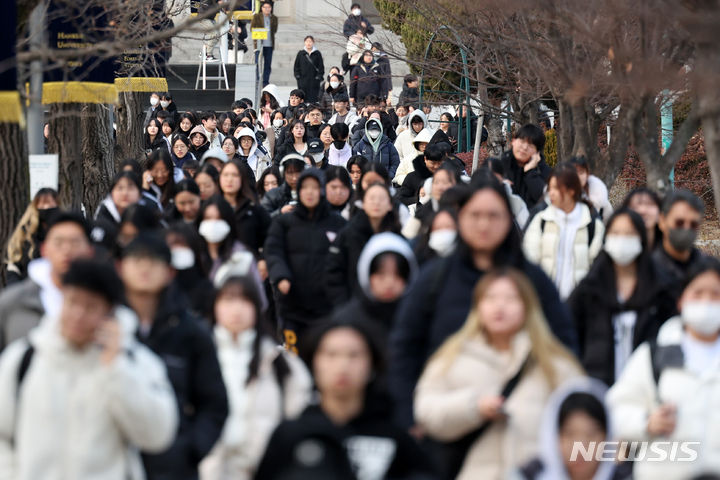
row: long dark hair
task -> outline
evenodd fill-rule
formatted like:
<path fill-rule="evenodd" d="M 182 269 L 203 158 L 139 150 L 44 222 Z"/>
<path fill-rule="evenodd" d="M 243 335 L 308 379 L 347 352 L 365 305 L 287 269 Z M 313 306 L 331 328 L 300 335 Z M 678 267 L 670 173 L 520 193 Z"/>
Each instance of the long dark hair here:
<path fill-rule="evenodd" d="M 644 186 L 642 187 L 638 187 L 632 190 L 624 199 L 621 208 L 630 208 L 630 203 L 635 196 L 642 195 L 648 196 L 658 207 L 658 212 L 662 212 L 662 200 L 656 191 Z M 658 244 L 662 241 L 663 235 L 659 227 L 659 221 L 654 228 L 655 232 L 654 245 L 650 245 L 651 248 Z"/>
<path fill-rule="evenodd" d="M 168 170 L 168 180 L 164 186 L 155 185 L 162 191 L 160 201 L 164 208 L 174 195 L 175 182 L 174 179 L 174 165 L 170 154 L 166 148 L 158 148 L 153 151 L 148 158 L 145 165 L 145 169 L 148 171 L 152 169 L 156 164 L 162 162 Z"/>
<path fill-rule="evenodd" d="M 287 130 L 286 136 L 285 143 L 292 145 L 295 143 L 295 138 L 293 132 L 294 127 L 299 124 L 303 126 L 304 132 L 302 139 L 305 144 L 308 140 L 308 136 L 307 127 L 302 119 L 295 119 L 288 125 Z"/>
<path fill-rule="evenodd" d="M 367 190 L 363 192 L 362 200 L 364 200 L 364 195 L 373 187 L 380 187 L 386 192 L 390 200 L 391 206 L 391 210 L 383 218 L 380 225 L 378 233 L 383 232 L 391 232 L 399 234 L 402 228 L 399 220 L 399 216 L 396 210 L 392 195 L 388 186 L 380 182 L 375 182 L 368 186 Z M 363 210 L 363 215 L 367 216 Z"/>
<path fill-rule="evenodd" d="M 457 228 L 458 219 L 457 218 L 457 212 L 453 208 L 442 206 L 437 211 L 432 213 L 424 218 L 421 225 L 420 230 L 417 236 L 417 242 L 414 249 L 414 252 L 419 262 L 423 262 L 438 256 L 429 246 L 430 235 L 432 232 L 432 226 L 436 218 L 441 214 L 449 214 L 453 219 Z"/>
<path fill-rule="evenodd" d="M 272 175 L 277 179 L 278 187 L 282 184 L 283 180 L 278 167 L 274 165 L 269 168 L 266 168 L 260 177 L 256 184 L 256 187 L 258 195 L 261 199 L 266 193 L 264 185 L 264 182 L 267 176 Z"/>
<path fill-rule="evenodd" d="M 183 133 L 189 138 L 191 130 L 197 125 L 197 121 L 194 115 L 190 112 L 185 112 L 180 114 L 177 127 L 177 133 Z M 186 131 L 182 130 L 180 125 L 183 119 L 188 119 L 191 123 L 191 127 Z"/>
<path fill-rule="evenodd" d="M 335 330 L 345 328 L 353 330 L 363 338 L 370 354 L 372 367 L 372 374 L 365 389 L 365 411 L 372 409 L 377 411 L 377 413 L 389 415 L 391 412 L 385 379 L 386 365 L 386 347 L 384 340 L 387 336 L 378 331 L 377 327 L 369 323 L 363 323 L 349 318 L 347 319 L 337 319 L 319 324 L 301 339 L 299 346 L 299 356 L 312 372 L 314 360 L 322 341 L 327 334 Z"/>
<path fill-rule="evenodd" d="M 243 200 L 249 200 L 250 202 L 257 203 L 257 194 L 251 180 L 250 175 L 251 170 L 248 168 L 240 161 L 235 158 L 233 158 L 223 165 L 220 174 L 231 165 L 237 169 L 240 176 L 241 185 L 239 190 L 236 195 L 236 202 L 239 207 L 243 202 Z M 219 188 L 222 192 L 222 187 Z"/>
<path fill-rule="evenodd" d="M 152 150 L 163 147 L 167 147 L 164 139 L 164 135 L 162 131 L 162 124 L 159 120 L 155 118 L 151 118 L 145 126 L 144 131 L 143 129 L 144 146 L 146 150 Z M 150 135 L 147 131 L 148 126 L 154 123 L 158 127 L 158 132 L 155 137 L 155 139 L 151 141 Z"/>
<path fill-rule="evenodd" d="M 262 94 L 261 99 L 261 106 L 263 106 L 266 104 L 264 102 L 266 97 L 266 95 L 269 100 L 269 105 L 273 112 L 277 111 L 280 107 L 278 102 L 273 95 L 266 91 L 265 90 Z"/>
<path fill-rule="evenodd" d="M 214 303 L 224 296 L 239 297 L 251 302 L 254 306 L 256 315 L 254 327 L 256 334 L 252 348 L 252 357 L 248 367 L 248 373 L 246 383 L 248 385 L 257 378 L 262 358 L 261 351 L 263 338 L 272 338 L 266 319 L 262 312 L 262 303 L 260 294 L 253 279 L 248 275 L 243 276 L 236 276 L 228 278 L 225 282 L 219 289 L 216 294 Z M 282 355 L 278 355 L 274 361 L 273 366 L 279 382 L 283 382 L 286 377 L 292 373 L 286 359 Z M 216 324 L 216 320 L 213 307 L 212 321 Z"/>
<path fill-rule="evenodd" d="M 472 178 L 469 186 L 458 185 L 452 189 L 457 203 L 458 215 L 471 199 L 480 192 L 486 190 L 492 191 L 500 198 L 510 220 L 511 227 L 506 237 L 493 254 L 493 268 L 508 266 L 522 269 L 526 261 L 522 248 L 521 232 L 512 220 L 514 218 L 509 198 L 502 183 L 487 169 L 479 169 Z M 466 256 L 471 256 L 471 249 L 458 232 L 457 251 Z"/>
<path fill-rule="evenodd" d="M 220 245 L 218 251 L 219 257 L 223 262 L 229 259 L 232 254 L 234 244 L 237 240 L 237 232 L 233 209 L 227 201 L 220 195 L 216 194 L 211 197 L 204 202 L 201 207 L 196 224 L 198 228 L 204 219 L 205 213 L 209 207 L 214 206 L 218 209 L 221 219 L 228 223 L 230 227 L 230 231 L 227 236 Z M 205 251 L 208 252 L 207 242 L 203 237 L 203 242 L 205 247 Z"/>

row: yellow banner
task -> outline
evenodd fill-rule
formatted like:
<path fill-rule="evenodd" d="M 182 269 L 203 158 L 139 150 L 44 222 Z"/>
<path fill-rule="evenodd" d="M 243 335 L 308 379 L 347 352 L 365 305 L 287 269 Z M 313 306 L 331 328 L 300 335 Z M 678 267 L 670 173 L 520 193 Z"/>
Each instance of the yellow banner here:
<path fill-rule="evenodd" d="M 114 84 L 97 82 L 84 82 L 73 81 L 69 82 L 44 82 L 43 87 L 42 104 L 63 103 L 92 103 L 113 104 L 117 102 L 117 90 Z"/>
<path fill-rule="evenodd" d="M 168 92 L 168 86 L 166 78 L 154 77 L 134 77 L 130 78 L 127 77 L 123 78 L 115 78 L 115 86 L 118 92 Z"/>
<path fill-rule="evenodd" d="M 20 95 L 18 91 L 0 91 L 0 123 L 16 123 L 23 127 L 25 126 L 25 120 L 21 106 Z"/>

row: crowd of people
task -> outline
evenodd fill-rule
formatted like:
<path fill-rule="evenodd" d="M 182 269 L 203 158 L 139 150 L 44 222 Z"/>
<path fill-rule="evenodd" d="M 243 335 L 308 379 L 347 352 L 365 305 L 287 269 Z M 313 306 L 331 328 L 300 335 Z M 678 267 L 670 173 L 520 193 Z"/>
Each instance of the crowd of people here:
<path fill-rule="evenodd" d="M 357 50 L 349 87 L 337 66 L 325 78 L 323 61 L 309 36 L 294 66 L 299 85 L 285 102 L 268 83 L 255 110 L 249 98 L 234 102 L 227 112 L 181 112 L 167 91 L 151 95 L 144 130 L 145 158 L 122 160 L 105 199 L 90 216 L 65 208 L 52 188 L 39 190 L 17 225 L 5 251 L 5 286 L 0 296 L 0 479 L 361 479 L 700 479 L 720 475 L 720 448 L 714 438 L 720 423 L 712 408 L 720 403 L 720 262 L 694 247 L 705 215 L 703 201 L 687 190 L 670 191 L 664 198 L 646 187 L 631 191 L 620 205 L 610 205 L 607 189 L 583 157 L 567 158 L 551 169 L 542 155 L 545 137 L 539 125 L 515 126 L 508 150 L 471 173 L 454 153 L 459 149 L 451 124 L 467 112 L 443 113 L 434 126 L 417 103 L 418 77 L 408 76 L 397 106 L 389 105 L 387 85 L 370 88 L 364 79 L 380 68 L 371 49 Z M 665 455 L 657 462 L 635 450 L 573 459 L 572 452 L 598 442 L 646 442 L 645 450 Z M 372 32 L 372 26 L 354 6 L 343 31 L 348 38 Z M 695 442 L 692 461 L 678 461 L 675 442 Z"/>

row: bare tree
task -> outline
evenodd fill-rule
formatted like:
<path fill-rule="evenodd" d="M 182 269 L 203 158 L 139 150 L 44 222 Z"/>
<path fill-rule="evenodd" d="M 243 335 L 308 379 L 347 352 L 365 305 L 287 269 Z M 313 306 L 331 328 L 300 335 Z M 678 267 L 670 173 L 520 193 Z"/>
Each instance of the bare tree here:
<path fill-rule="evenodd" d="M 472 84 L 483 86 L 506 100 L 512 107 L 512 113 L 500 111 L 488 98 L 475 98 L 487 111 L 500 116 L 509 115 L 518 123 L 537 121 L 539 104 L 552 105 L 559 115 L 558 144 L 561 159 L 580 154 L 587 157 L 597 174 L 611 185 L 622 169 L 629 147 L 634 147 L 646 167 L 649 183 L 655 188 L 666 189 L 669 171 L 685 150 L 688 141 L 697 130 L 699 118 L 695 107 L 676 133 L 672 146 L 661 155 L 659 144 L 659 108 L 670 97 L 693 88 L 684 68 L 691 59 L 694 49 L 693 37 L 679 25 L 680 19 L 672 7 L 682 3 L 677 1 L 628 3 L 617 0 L 601 0 L 589 3 L 570 0 L 459 0 L 449 1 L 413 0 L 398 2 L 391 1 L 395 7 L 401 6 L 403 31 L 414 28 L 442 32 L 440 25 L 449 26 L 458 35 L 445 35 L 442 41 L 470 51 Z M 409 61 L 429 76 L 448 86 L 458 88 L 456 83 L 447 80 L 462 71 L 457 63 L 438 56 L 426 60 L 410 56 Z M 609 148 L 600 148 L 599 134 L 604 125 L 613 126 L 613 140 Z"/>

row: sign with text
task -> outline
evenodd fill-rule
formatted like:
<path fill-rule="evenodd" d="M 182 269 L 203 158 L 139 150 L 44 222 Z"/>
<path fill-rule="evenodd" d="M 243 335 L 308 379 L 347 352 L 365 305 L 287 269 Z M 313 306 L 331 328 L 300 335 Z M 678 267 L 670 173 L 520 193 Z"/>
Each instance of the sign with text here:
<path fill-rule="evenodd" d="M 31 198 L 34 198 L 35 194 L 42 188 L 52 188 L 58 191 L 59 163 L 59 156 L 56 154 L 29 155 L 30 192 Z"/>

